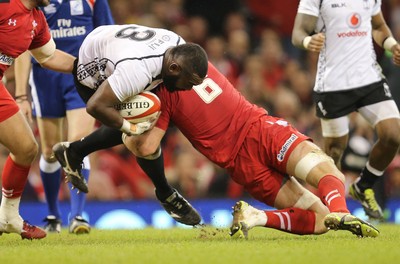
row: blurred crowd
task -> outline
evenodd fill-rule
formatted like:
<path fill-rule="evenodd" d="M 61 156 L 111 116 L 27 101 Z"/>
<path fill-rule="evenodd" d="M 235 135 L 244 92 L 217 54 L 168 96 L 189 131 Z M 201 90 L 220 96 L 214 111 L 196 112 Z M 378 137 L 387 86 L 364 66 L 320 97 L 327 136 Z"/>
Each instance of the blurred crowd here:
<path fill-rule="evenodd" d="M 113 0 L 109 2 L 116 24 L 127 24 L 132 23 L 169 29 L 178 33 L 188 42 L 199 43 L 207 52 L 210 60 L 234 85 L 248 100 L 267 109 L 270 114 L 284 118 L 292 123 L 298 130 L 311 137 L 317 145 L 323 147 L 319 121 L 316 117 L 312 99 L 312 90 L 314 83 L 318 54 L 297 49 L 291 43 L 291 33 L 299 1 L 288 0 Z M 237 198 L 246 195 L 240 186 L 232 181 L 224 170 L 212 164 L 196 151 L 178 130 L 171 127 L 162 143 L 168 180 L 188 199 L 210 197 L 224 197 Z M 154 198 L 154 189 L 152 184 L 138 166 L 134 157 L 122 145 L 111 149 L 100 151 L 91 155 L 92 169 L 90 178 L 88 199 L 105 200 L 122 200 Z M 355 179 L 365 164 L 370 149 L 375 136 L 373 130 L 357 114 L 353 114 L 350 142 L 343 159 L 343 168 L 349 184 Z M 387 198 L 400 198 L 400 155 L 391 164 L 377 190 L 379 201 L 383 204 Z M 400 106 L 400 70 L 391 63 L 390 54 L 385 54 L 381 48 L 376 47 L 377 54 L 397 104 Z M 383 0 L 382 11 L 397 40 L 400 40 L 400 0 Z M 44 200 L 43 191 L 37 162 L 32 168 L 29 178 L 30 185 L 22 199 Z M 7 72 L 7 86 L 13 95 L 14 86 L 12 69 Z M 65 183 L 60 194 L 60 200 L 69 199 Z M 1 147 L 0 164 L 1 171 L 7 152 Z M 32 128 L 37 132 L 36 125 L 32 123 Z"/>

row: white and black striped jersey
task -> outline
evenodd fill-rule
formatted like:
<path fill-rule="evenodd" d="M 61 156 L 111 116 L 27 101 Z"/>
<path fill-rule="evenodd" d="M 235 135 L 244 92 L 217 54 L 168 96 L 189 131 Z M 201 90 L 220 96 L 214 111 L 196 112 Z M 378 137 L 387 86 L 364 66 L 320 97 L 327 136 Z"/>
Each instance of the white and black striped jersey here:
<path fill-rule="evenodd" d="M 89 34 L 85 39 L 79 51 L 77 74 L 77 79 L 84 85 L 90 88 L 97 89 L 105 79 L 107 79 L 116 96 L 122 101 L 145 90 L 150 90 L 161 82 L 161 73 L 163 58 L 164 54 L 168 48 L 186 43 L 183 39 L 175 33 L 164 29 L 146 27 L 134 24 L 128 25 L 110 25 L 98 27 Z"/>

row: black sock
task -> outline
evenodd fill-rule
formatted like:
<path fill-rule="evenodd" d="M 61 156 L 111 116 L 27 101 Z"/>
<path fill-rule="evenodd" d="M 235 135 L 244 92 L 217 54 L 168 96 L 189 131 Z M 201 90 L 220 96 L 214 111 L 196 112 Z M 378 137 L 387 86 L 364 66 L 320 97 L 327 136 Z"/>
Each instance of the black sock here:
<path fill-rule="evenodd" d="M 70 154 L 74 157 L 82 159 L 89 154 L 98 150 L 105 149 L 116 146 L 123 143 L 122 138 L 122 133 L 120 130 L 102 125 L 102 126 L 93 132 L 89 135 L 85 137 L 80 140 L 75 141 L 70 144 Z"/>
<path fill-rule="evenodd" d="M 170 196 L 173 192 L 173 188 L 169 185 L 165 176 L 164 165 L 163 155 L 161 151 L 161 155 L 157 159 L 151 160 L 141 158 L 137 157 L 137 161 L 142 169 L 148 176 L 152 181 L 156 189 L 156 195 L 159 200 L 163 201 Z"/>
<path fill-rule="evenodd" d="M 361 178 L 360 179 L 356 184 L 362 193 L 363 192 L 367 189 L 372 188 L 374 184 L 380 177 L 381 176 L 378 176 L 369 171 L 365 166 L 364 168 L 360 175 Z"/>

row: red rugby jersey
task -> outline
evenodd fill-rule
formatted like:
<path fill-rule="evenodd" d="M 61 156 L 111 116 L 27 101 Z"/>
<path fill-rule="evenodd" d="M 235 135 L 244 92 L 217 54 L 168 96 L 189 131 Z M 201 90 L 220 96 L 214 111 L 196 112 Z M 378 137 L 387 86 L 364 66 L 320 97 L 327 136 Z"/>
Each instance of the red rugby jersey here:
<path fill-rule="evenodd" d="M 209 159 L 220 166 L 225 167 L 234 159 L 252 124 L 258 120 L 262 116 L 267 114 L 266 110 L 248 102 L 232 85 L 213 65 L 209 63 L 207 77 L 203 83 L 188 91 L 168 92 L 163 85 L 152 91 L 156 93 L 160 99 L 161 103 L 161 115 L 156 126 L 164 130 L 168 128 L 169 122 L 173 122 L 188 139 L 196 149 Z"/>
<path fill-rule="evenodd" d="M 28 49 L 34 49 L 42 46 L 48 42 L 51 37 L 44 14 L 38 9 L 29 10 L 22 4 L 20 0 L 0 0 L 0 77 L 0 81 L 6 69 L 9 68 L 17 57 Z"/>

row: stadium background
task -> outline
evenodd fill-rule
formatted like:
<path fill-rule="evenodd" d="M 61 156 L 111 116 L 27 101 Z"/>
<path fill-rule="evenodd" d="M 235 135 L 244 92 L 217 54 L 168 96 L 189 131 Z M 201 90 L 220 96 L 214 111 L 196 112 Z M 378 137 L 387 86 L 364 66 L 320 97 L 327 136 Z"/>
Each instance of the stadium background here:
<path fill-rule="evenodd" d="M 293 23 L 299 1 L 291 0 L 136 0 L 111 0 L 110 5 L 117 24 L 134 23 L 170 29 L 182 35 L 187 41 L 196 42 L 205 48 L 209 56 L 209 60 L 252 102 L 266 108 L 270 113 L 287 119 L 302 132 L 312 137 L 317 144 L 322 146 L 322 141 L 319 121 L 315 116 L 311 95 L 316 69 L 317 54 L 303 51 L 294 48 L 290 41 Z M 90 191 L 86 208 L 86 216 L 93 226 L 100 228 L 139 228 L 149 225 L 161 228 L 177 225 L 162 209 L 155 198 L 153 186 L 137 165 L 134 158 L 121 146 L 111 149 L 98 152 L 92 155 L 92 171 L 89 182 Z M 166 167 L 169 181 L 200 211 L 205 223 L 220 226 L 230 225 L 230 208 L 238 198 L 253 202 L 259 207 L 266 208 L 265 205 L 253 201 L 243 192 L 242 188 L 230 180 L 225 171 L 212 164 L 194 150 L 185 138 L 175 129 L 171 127 L 163 143 Z M 358 115 L 354 113 L 351 131 L 352 136 L 343 161 L 347 184 L 354 180 L 364 165 L 375 136 L 372 130 Z M 375 187 L 379 202 L 386 212 L 387 221 L 400 223 L 400 155 L 392 163 L 379 184 Z M 31 171 L 21 206 L 21 214 L 34 224 L 43 225 L 42 220 L 47 214 L 37 160 Z M 385 54 L 381 48 L 376 47 L 377 54 L 397 104 L 400 104 L 400 68 L 396 68 L 390 61 L 390 54 Z M 382 11 L 396 38 L 400 40 L 400 0 L 383 0 Z M 63 223 L 67 223 L 67 216 L 69 208 L 67 187 L 64 183 L 61 187 L 60 198 L 62 203 Z M 363 217 L 363 211 L 358 203 L 348 198 L 348 206 L 354 214 Z M 11 68 L 6 74 L 8 88 L 13 95 L 14 89 L 13 71 Z M 0 150 L 0 167 L 1 171 L 8 152 L 1 145 Z M 32 129 L 37 133 L 36 125 L 32 124 Z"/>

